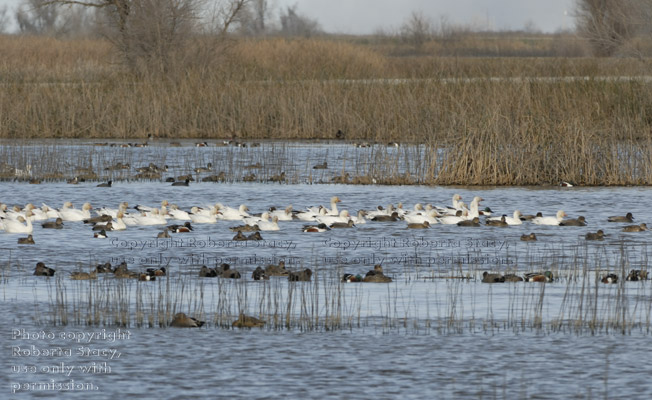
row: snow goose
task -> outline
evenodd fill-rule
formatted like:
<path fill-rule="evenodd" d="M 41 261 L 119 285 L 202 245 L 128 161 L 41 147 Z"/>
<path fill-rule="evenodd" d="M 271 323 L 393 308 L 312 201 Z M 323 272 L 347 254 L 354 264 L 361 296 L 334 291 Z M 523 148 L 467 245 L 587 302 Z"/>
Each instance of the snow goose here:
<path fill-rule="evenodd" d="M 376 217 L 379 216 L 391 216 L 394 211 L 394 207 L 391 203 L 387 208 L 388 209 L 385 209 L 381 206 L 377 206 L 376 210 L 371 211 L 367 211 L 366 216 L 367 219 L 371 220 Z"/>
<path fill-rule="evenodd" d="M 279 217 L 276 216 L 272 217 L 272 221 L 261 221 L 257 224 L 260 230 L 263 231 L 276 231 L 280 230 L 279 226 L 278 225 L 278 218 Z"/>
<path fill-rule="evenodd" d="M 467 220 L 471 220 L 475 218 L 480 216 L 479 210 L 479 206 L 480 202 L 485 199 L 478 196 L 475 196 L 470 204 L 468 216 L 466 218 Z"/>
<path fill-rule="evenodd" d="M 351 216 L 350 218 L 356 225 L 360 224 L 364 224 L 366 223 L 366 219 L 365 218 L 366 212 L 363 210 L 359 210 L 356 216 Z"/>
<path fill-rule="evenodd" d="M 519 210 L 515 210 L 513 216 L 514 217 L 509 217 L 505 216 L 505 222 L 509 225 L 521 225 L 522 223 L 521 217 L 522 215 L 520 211 Z M 492 221 L 496 220 L 500 221 L 503 217 L 491 217 L 486 220 L 488 221 Z"/>
<path fill-rule="evenodd" d="M 563 210 L 559 210 L 556 214 L 555 218 L 551 216 L 543 217 L 544 216 L 533 218 L 532 223 L 539 225 L 559 225 L 563 219 L 567 215 Z"/>
<path fill-rule="evenodd" d="M 334 223 L 346 223 L 350 220 L 350 216 L 348 211 L 346 210 L 342 210 L 339 215 L 335 216 L 336 215 L 326 215 L 318 217 L 317 220 L 319 223 L 323 223 L 330 226 Z"/>
<path fill-rule="evenodd" d="M 227 220 L 243 220 L 244 217 L 251 217 L 248 213 L 249 210 L 247 206 L 243 204 L 237 209 L 227 206 L 221 204 L 217 204 L 217 207 L 221 215 L 220 219 Z"/>
<path fill-rule="evenodd" d="M 124 213 L 123 211 L 119 211 L 116 215 L 116 217 L 114 221 L 112 221 L 113 229 L 114 230 L 124 230 L 126 229 L 126 225 L 124 221 L 123 222 Z"/>
<path fill-rule="evenodd" d="M 65 202 L 63 208 L 59 209 L 59 213 L 63 221 L 82 221 L 91 217 L 90 213 L 91 207 L 90 203 L 84 203 L 81 210 L 73 208 L 72 202 Z"/>
<path fill-rule="evenodd" d="M 407 223 L 413 223 L 420 224 L 426 222 L 430 225 L 435 224 L 438 222 L 437 216 L 439 215 L 435 209 L 430 209 L 432 210 L 426 212 L 420 213 L 410 213 L 405 216 L 404 219 Z"/>
<path fill-rule="evenodd" d="M 21 216 L 18 216 L 17 220 L 5 219 L 3 223 L 4 225 L 4 231 L 7 233 L 25 233 L 30 234 L 33 232 L 33 228 L 32 223 L 30 219 L 31 215 L 31 211 L 27 210 L 25 217 Z"/>
<path fill-rule="evenodd" d="M 293 217 L 292 211 L 294 206 L 290 205 L 283 210 L 278 210 L 274 209 L 270 211 L 269 215 L 272 217 L 277 216 L 279 221 L 290 221 L 294 218 Z"/>
<path fill-rule="evenodd" d="M 256 216 L 251 216 L 243 218 L 243 222 L 247 225 L 252 226 L 257 225 L 260 221 L 269 222 L 270 217 L 270 213 L 268 212 L 263 212 L 260 217 Z"/>
<path fill-rule="evenodd" d="M 179 209 L 177 205 L 176 204 L 172 204 L 167 212 L 167 213 L 171 218 L 172 219 L 186 221 L 190 221 L 191 219 L 189 213 L 185 211 Z"/>
<path fill-rule="evenodd" d="M 211 208 L 208 213 L 200 212 L 199 207 L 193 206 L 189 215 L 189 217 L 193 223 L 217 223 L 217 217 L 218 213 L 216 208 Z M 200 210 L 205 212 L 207 210 Z"/>
<path fill-rule="evenodd" d="M 465 220 L 464 216 L 464 212 L 461 210 L 457 210 L 455 215 L 446 215 L 442 217 L 439 217 L 438 220 L 441 224 L 450 225 L 454 225 L 461 221 Z"/>
<path fill-rule="evenodd" d="M 297 219 L 301 220 L 302 221 L 316 221 L 318 217 L 326 215 L 327 211 L 325 208 L 320 206 L 316 212 L 310 209 L 304 212 L 300 212 L 296 214 Z"/>

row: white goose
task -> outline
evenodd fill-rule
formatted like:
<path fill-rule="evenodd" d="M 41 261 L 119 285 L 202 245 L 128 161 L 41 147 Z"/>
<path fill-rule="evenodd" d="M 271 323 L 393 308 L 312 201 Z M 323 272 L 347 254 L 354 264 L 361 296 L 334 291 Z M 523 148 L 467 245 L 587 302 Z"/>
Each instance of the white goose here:
<path fill-rule="evenodd" d="M 292 210 L 294 206 L 290 205 L 283 210 L 275 210 L 269 213 L 270 217 L 272 217 L 277 216 L 279 221 L 289 221 L 293 220 Z"/>
<path fill-rule="evenodd" d="M 356 216 L 351 216 L 350 219 L 353 220 L 354 224 L 358 225 L 361 224 L 365 224 L 366 222 L 365 218 L 366 212 L 363 210 L 359 210 Z"/>
<path fill-rule="evenodd" d="M 537 217 L 532 220 L 532 223 L 539 225 L 559 225 L 563 219 L 567 214 L 562 210 L 559 210 L 554 217 L 550 216 L 544 217 Z"/>
<path fill-rule="evenodd" d="M 438 217 L 438 221 L 442 224 L 447 225 L 454 225 L 461 221 L 466 220 L 468 216 L 468 212 L 462 211 L 463 210 L 458 210 L 455 215 L 446 215 L 439 218 Z"/>
<path fill-rule="evenodd" d="M 339 211 L 337 207 L 337 203 L 341 202 L 341 201 L 338 196 L 333 196 L 330 201 L 331 208 L 330 209 L 326 208 L 325 207 L 326 213 L 326 215 L 331 215 L 335 216 L 339 215 Z M 312 211 L 313 213 L 318 214 L 322 208 L 324 208 L 323 206 L 314 206 L 309 208 L 308 207 L 308 211 Z"/>
<path fill-rule="evenodd" d="M 416 213 L 410 213 L 405 216 L 404 219 L 408 224 L 413 223 L 417 224 L 421 224 L 426 221 L 431 225 L 438 223 L 438 218 L 437 220 L 438 215 L 437 210 L 432 209 L 426 212 Z"/>
<path fill-rule="evenodd" d="M 103 207 L 95 211 L 97 215 L 108 215 L 115 219 L 117 216 L 119 212 L 123 212 L 123 217 L 128 207 L 128 202 L 121 202 L 118 207 L 117 209 L 107 208 L 108 207 Z"/>
<path fill-rule="evenodd" d="M 31 234 L 33 231 L 33 227 L 30 218 L 32 216 L 31 211 L 28 210 L 25 215 L 25 217 L 19 215 L 17 219 L 18 220 L 4 219 L 3 223 L 4 227 L 4 231 L 7 233 L 24 233 Z"/>
<path fill-rule="evenodd" d="M 296 218 L 302 221 L 316 221 L 318 217 L 326 215 L 327 211 L 325 208 L 320 206 L 320 207 L 317 212 L 315 212 L 310 209 L 308 211 L 302 212 L 297 213 Z"/>
<path fill-rule="evenodd" d="M 140 215 L 136 216 L 136 224 L 143 226 L 162 225 L 167 223 L 166 218 L 160 213 L 159 209 L 155 208 L 149 213 L 142 212 Z"/>
<path fill-rule="evenodd" d="M 318 217 L 317 220 L 319 223 L 323 223 L 329 226 L 334 223 L 346 223 L 349 221 L 350 217 L 348 210 L 342 210 L 339 215 L 326 215 Z"/>
<path fill-rule="evenodd" d="M 118 211 L 117 215 L 116 213 L 116 217 L 113 221 L 112 220 L 113 230 L 124 230 L 126 229 L 126 225 L 124 221 L 123 220 L 124 215 L 123 211 Z"/>
<path fill-rule="evenodd" d="M 244 217 L 251 217 L 248 213 L 249 210 L 247 206 L 243 204 L 240 205 L 238 209 L 237 209 L 217 203 L 217 207 L 221 215 L 220 219 L 232 221 L 243 220 Z"/>
<path fill-rule="evenodd" d="M 189 213 L 185 211 L 178 209 L 178 206 L 175 204 L 171 205 L 168 211 L 168 216 L 169 214 L 172 219 L 178 220 L 187 221 L 191 220 Z"/>
<path fill-rule="evenodd" d="M 92 207 L 91 207 L 90 203 L 84 203 L 81 210 L 77 209 L 74 209 L 71 202 L 64 202 L 63 208 L 59 209 L 59 213 L 63 221 L 81 221 L 85 219 L 89 219 L 91 216 L 90 211 Z"/>
<path fill-rule="evenodd" d="M 513 216 L 514 217 L 505 217 L 505 222 L 509 225 L 520 225 L 522 224 L 522 220 L 520 218 L 522 215 L 520 211 L 519 210 L 515 210 Z M 494 220 L 499 221 L 503 217 L 489 217 L 491 218 L 487 218 L 487 220 Z"/>
<path fill-rule="evenodd" d="M 366 212 L 366 218 L 370 220 L 377 216 L 385 215 L 390 216 L 395 210 L 395 209 L 392 203 L 385 209 L 383 209 L 382 206 L 378 206 L 375 210 Z"/>
<path fill-rule="evenodd" d="M 251 216 L 243 218 L 243 220 L 246 225 L 253 226 L 258 224 L 261 222 L 269 222 L 270 217 L 270 213 L 268 212 L 263 212 L 260 217 L 256 216 Z M 278 216 L 277 219 L 278 221 Z"/>
<path fill-rule="evenodd" d="M 218 212 L 216 208 L 212 207 L 208 210 L 202 209 L 196 206 L 192 206 L 189 216 L 192 222 L 197 224 L 204 223 L 210 223 L 212 224 L 217 222 L 217 218 Z"/>
<path fill-rule="evenodd" d="M 479 203 L 484 199 L 478 196 L 474 197 L 470 205 L 468 214 L 466 217 L 467 220 L 472 220 L 480 215 L 479 212 Z"/>
<path fill-rule="evenodd" d="M 272 221 L 262 221 L 258 222 L 258 226 L 261 231 L 276 231 L 280 230 L 279 226 L 278 225 L 278 218 L 279 217 L 276 216 L 272 217 Z"/>

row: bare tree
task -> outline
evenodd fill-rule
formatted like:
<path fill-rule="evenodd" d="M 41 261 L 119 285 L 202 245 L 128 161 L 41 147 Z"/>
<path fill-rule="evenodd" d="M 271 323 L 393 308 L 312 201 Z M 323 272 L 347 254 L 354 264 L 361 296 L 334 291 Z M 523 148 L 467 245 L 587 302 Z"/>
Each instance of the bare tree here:
<path fill-rule="evenodd" d="M 269 22 L 271 18 L 271 11 L 268 0 L 251 0 L 247 8 L 243 12 L 240 21 L 240 26 L 239 33 L 244 35 L 253 36 L 261 36 L 266 34 L 270 31 Z"/>
<path fill-rule="evenodd" d="M 402 39 L 412 45 L 416 50 L 420 50 L 427 41 L 432 39 L 433 35 L 433 27 L 431 22 L 423 13 L 414 11 L 410 16 L 402 25 L 400 29 L 400 34 Z"/>
<path fill-rule="evenodd" d="M 198 36 L 208 31 L 202 24 L 207 23 L 204 17 L 207 10 L 205 0 L 45 0 L 43 6 L 54 7 L 64 5 L 76 6 L 95 9 L 101 34 L 114 44 L 123 56 L 126 63 L 132 71 L 143 74 L 158 73 L 167 73 L 190 59 L 187 53 L 195 49 Z M 222 0 L 214 3 L 220 6 L 216 8 L 210 23 L 220 23 L 216 29 L 218 34 L 225 35 L 250 0 Z"/>
<path fill-rule="evenodd" d="M 287 36 L 300 36 L 309 37 L 320 33 L 321 29 L 318 22 L 305 16 L 301 15 L 297 12 L 297 5 L 292 5 L 294 6 L 287 7 L 285 11 L 281 13 L 280 17 L 281 29 L 280 34 Z"/>
<path fill-rule="evenodd" d="M 15 13 L 15 19 L 20 33 L 38 35 L 57 35 L 62 25 L 59 13 L 59 9 L 55 7 L 42 7 L 46 0 L 24 0 Z"/>
<path fill-rule="evenodd" d="M 652 10 L 652 1 L 648 0 L 577 0 L 575 15 L 578 32 L 589 40 L 596 56 L 611 56 L 622 50 L 632 38 L 649 30 L 650 24 L 650 17 Z"/>

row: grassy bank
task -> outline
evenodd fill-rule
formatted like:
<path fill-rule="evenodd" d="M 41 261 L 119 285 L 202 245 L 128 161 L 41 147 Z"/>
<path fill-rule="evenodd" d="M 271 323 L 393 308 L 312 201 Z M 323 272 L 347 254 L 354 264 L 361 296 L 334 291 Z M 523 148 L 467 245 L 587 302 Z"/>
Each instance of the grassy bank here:
<path fill-rule="evenodd" d="M 0 51 L 7 55 L 0 67 L 0 138 L 146 138 L 150 133 L 159 138 L 237 138 L 241 140 L 275 139 L 290 140 L 333 139 L 340 129 L 348 140 L 423 143 L 446 150 L 441 157 L 433 157 L 431 169 L 439 172 L 424 179 L 438 184 L 535 184 L 568 179 L 586 185 L 617 184 L 649 184 L 652 180 L 652 141 L 652 84 L 644 79 L 620 80 L 608 77 L 643 76 L 650 72 L 650 60 L 572 58 L 474 58 L 418 56 L 397 57 L 377 46 L 351 43 L 343 40 L 288 40 L 276 39 L 235 42 L 214 69 L 189 68 L 171 77 L 137 78 L 121 69 L 109 45 L 99 40 L 59 41 L 41 38 L 0 38 Z"/>

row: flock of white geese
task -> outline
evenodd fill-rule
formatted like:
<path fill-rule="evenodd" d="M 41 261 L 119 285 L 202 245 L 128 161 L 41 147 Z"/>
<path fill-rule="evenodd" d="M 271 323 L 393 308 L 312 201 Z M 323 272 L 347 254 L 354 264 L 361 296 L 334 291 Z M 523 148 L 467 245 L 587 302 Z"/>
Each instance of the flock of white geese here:
<path fill-rule="evenodd" d="M 230 207 L 220 203 L 205 207 L 195 206 L 186 211 L 164 200 L 159 207 L 143 206 L 139 205 L 128 212 L 128 203 L 123 202 L 115 209 L 104 207 L 95 209 L 88 203 L 83 204 L 81 209 L 74 208 L 71 202 L 64 203 L 62 208 L 56 209 L 44 204 L 39 209 L 30 203 L 23 207 L 17 206 L 9 207 L 5 204 L 0 203 L 0 230 L 9 233 L 32 234 L 34 221 L 43 221 L 42 228 L 61 228 L 64 222 L 86 221 L 96 223 L 96 230 L 123 230 L 130 226 L 143 226 L 166 225 L 171 220 L 186 221 L 198 224 L 213 224 L 219 221 L 241 221 L 253 230 L 270 231 L 280 230 L 279 222 L 297 220 L 315 224 L 302 226 L 304 232 L 319 232 L 335 228 L 347 228 L 366 223 L 366 221 L 403 221 L 410 229 L 425 229 L 436 224 L 456 224 L 462 226 L 480 226 L 480 217 L 484 216 L 486 225 L 501 226 L 520 225 L 527 221 L 539 225 L 560 225 L 585 226 L 585 218 L 565 219 L 566 213 L 561 209 L 554 216 L 532 215 L 522 215 L 519 210 L 515 210 L 512 215 L 492 216 L 489 208 L 480 209 L 481 197 L 475 196 L 468 206 L 462 201 L 462 195 L 454 194 L 451 206 L 435 206 L 418 203 L 410 210 L 403 208 L 402 204 L 385 207 L 379 206 L 372 210 L 361 210 L 352 216 L 348 210 L 338 210 L 340 199 L 336 196 L 331 198 L 329 207 L 319 206 L 309 207 L 300 211 L 296 210 L 290 205 L 283 209 L 272 208 L 260 214 L 250 214 L 247 206 L 243 204 L 236 208 Z M 625 216 L 615 216 L 608 219 L 612 222 L 633 222 L 633 217 L 629 213 Z M 638 231 L 647 230 L 645 224 L 630 226 L 628 231 Z"/>

